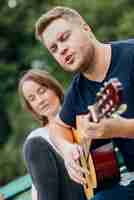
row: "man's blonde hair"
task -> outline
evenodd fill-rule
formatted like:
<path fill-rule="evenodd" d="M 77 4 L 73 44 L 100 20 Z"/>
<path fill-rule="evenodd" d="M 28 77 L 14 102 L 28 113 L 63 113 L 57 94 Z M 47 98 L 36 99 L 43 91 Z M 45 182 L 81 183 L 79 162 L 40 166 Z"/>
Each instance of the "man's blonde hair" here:
<path fill-rule="evenodd" d="M 85 21 L 84 20 L 76 10 L 65 7 L 54 7 L 54 8 L 50 10 L 46 13 L 41 16 L 37 21 L 35 25 L 35 34 L 37 39 L 41 41 L 42 41 L 42 33 L 45 29 L 52 21 L 57 19 L 58 18 L 62 18 L 72 23 L 79 24 L 77 25 L 85 24 Z"/>

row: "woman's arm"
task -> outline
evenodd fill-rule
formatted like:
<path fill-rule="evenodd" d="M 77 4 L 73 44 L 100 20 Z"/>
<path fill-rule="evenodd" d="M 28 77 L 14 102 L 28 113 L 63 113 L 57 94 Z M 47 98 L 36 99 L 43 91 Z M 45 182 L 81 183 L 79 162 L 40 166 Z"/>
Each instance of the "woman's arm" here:
<path fill-rule="evenodd" d="M 38 193 L 34 185 L 32 184 L 31 192 L 32 200 L 38 200 Z"/>

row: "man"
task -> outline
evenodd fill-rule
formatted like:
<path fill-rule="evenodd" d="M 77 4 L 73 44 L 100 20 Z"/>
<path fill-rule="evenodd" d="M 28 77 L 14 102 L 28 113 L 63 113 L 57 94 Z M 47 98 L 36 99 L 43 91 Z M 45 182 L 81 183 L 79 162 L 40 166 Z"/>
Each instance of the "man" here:
<path fill-rule="evenodd" d="M 123 154 L 128 170 L 133 172 L 134 168 L 134 148 L 133 150 L 134 140 L 131 138 L 134 138 L 134 102 L 133 104 L 134 96 L 133 90 L 134 78 L 134 41 L 132 40 L 105 44 L 98 41 L 92 31 L 90 27 L 76 11 L 65 7 L 56 7 L 49 11 L 38 20 L 36 24 L 36 37 L 42 42 L 57 61 L 65 70 L 76 73 L 66 96 L 62 109 L 51 133 L 51 138 L 53 142 L 60 150 L 65 162 L 66 167 L 71 178 L 77 182 L 82 184 L 86 183 L 83 177 L 84 170 L 79 166 L 78 161 L 80 154 L 79 146 L 75 145 L 68 141 L 69 134 L 72 134 L 72 128 L 76 126 L 76 118 L 78 115 L 80 120 L 84 125 L 84 133 L 81 135 L 82 139 L 91 140 L 96 139 L 91 149 L 94 149 L 110 141 L 109 139 L 114 138 L 115 143 Z M 123 84 L 124 90 L 124 95 L 123 102 L 127 104 L 128 107 L 126 112 L 120 117 L 113 119 L 104 119 L 97 123 L 97 116 L 96 116 L 92 106 L 95 102 L 96 94 L 102 86 L 104 82 L 113 77 L 118 77 Z M 118 185 L 114 186 L 109 190 L 105 190 L 100 192 L 95 195 L 94 199 L 120 199 L 118 198 L 127 199 L 134 199 L 134 183 L 132 182 L 126 186 L 127 187 Z M 88 114 L 80 115 L 87 112 L 89 104 L 91 106 L 90 110 L 94 119 L 94 122 L 89 122 L 89 118 Z"/>

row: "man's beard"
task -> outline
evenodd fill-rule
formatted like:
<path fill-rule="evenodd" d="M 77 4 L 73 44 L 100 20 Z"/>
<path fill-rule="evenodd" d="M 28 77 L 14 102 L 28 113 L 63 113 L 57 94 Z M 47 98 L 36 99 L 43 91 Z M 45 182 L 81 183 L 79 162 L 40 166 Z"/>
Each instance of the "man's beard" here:
<path fill-rule="evenodd" d="M 90 72 L 90 70 L 92 71 L 93 62 L 94 58 L 95 50 L 93 46 L 91 46 L 86 56 L 82 58 L 82 60 L 78 62 L 76 66 L 78 67 L 73 67 L 77 69 L 69 68 L 67 67 L 69 66 L 64 66 L 63 69 L 68 72 L 73 73 L 81 72 L 82 73 L 86 73 Z M 63 66 L 60 62 L 59 64 L 62 66 Z"/>
<path fill-rule="evenodd" d="M 81 65 L 78 70 L 79 72 L 84 73 L 91 73 L 89 72 L 93 70 L 93 66 L 94 60 L 95 50 L 93 46 L 92 46 L 90 50 L 88 55 L 90 56 L 86 56 L 86 59 L 83 59 L 83 63 L 81 63 Z"/>

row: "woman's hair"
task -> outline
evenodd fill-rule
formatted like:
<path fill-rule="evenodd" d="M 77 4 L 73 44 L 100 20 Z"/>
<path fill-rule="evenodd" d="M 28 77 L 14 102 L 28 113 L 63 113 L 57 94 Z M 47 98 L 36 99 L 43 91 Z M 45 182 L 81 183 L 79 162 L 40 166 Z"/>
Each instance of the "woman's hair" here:
<path fill-rule="evenodd" d="M 21 104 L 25 107 L 32 113 L 34 118 L 38 120 L 42 125 L 46 125 L 48 123 L 48 119 L 47 116 L 43 116 L 43 117 L 36 113 L 33 109 L 30 104 L 26 99 L 23 93 L 23 90 L 22 90 L 24 82 L 30 80 L 31 80 L 37 83 L 50 89 L 54 91 L 55 93 L 59 98 L 61 104 L 63 103 L 64 95 L 63 89 L 59 82 L 48 73 L 48 72 L 44 70 L 34 69 L 30 69 L 32 70 L 28 70 L 22 77 L 19 82 L 18 90 L 21 101 Z"/>

